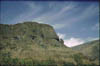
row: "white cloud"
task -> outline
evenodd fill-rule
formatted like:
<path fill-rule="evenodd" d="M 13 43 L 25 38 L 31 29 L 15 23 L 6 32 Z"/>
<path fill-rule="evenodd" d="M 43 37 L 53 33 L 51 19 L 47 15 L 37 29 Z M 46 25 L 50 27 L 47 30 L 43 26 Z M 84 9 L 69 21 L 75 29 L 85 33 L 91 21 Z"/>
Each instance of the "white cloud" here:
<path fill-rule="evenodd" d="M 78 38 L 73 38 L 73 37 L 67 40 L 64 40 L 64 44 L 69 47 L 71 47 L 79 45 L 84 43 L 84 41 Z"/>
<path fill-rule="evenodd" d="M 65 39 L 66 35 L 65 34 L 57 33 L 57 35 L 58 35 L 60 39 Z"/>
<path fill-rule="evenodd" d="M 74 37 L 67 39 L 66 38 L 66 34 L 57 33 L 57 34 L 59 37 L 59 38 L 64 40 L 64 45 L 68 47 L 71 47 L 79 45 L 84 43 L 85 41 L 79 38 L 74 38 Z"/>

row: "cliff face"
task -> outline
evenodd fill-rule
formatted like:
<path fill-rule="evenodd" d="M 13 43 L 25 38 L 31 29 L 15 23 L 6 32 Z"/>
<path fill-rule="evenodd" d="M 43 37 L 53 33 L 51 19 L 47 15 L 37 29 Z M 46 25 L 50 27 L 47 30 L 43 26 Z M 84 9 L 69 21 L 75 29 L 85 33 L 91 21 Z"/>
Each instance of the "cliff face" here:
<path fill-rule="evenodd" d="M 19 44 L 25 44 L 23 45 L 32 44 L 45 45 L 60 46 L 64 46 L 63 41 L 64 40 L 59 39 L 59 38 L 55 32 L 52 26 L 45 24 L 41 24 L 34 22 L 24 22 L 26 23 L 21 23 L 13 25 L 6 25 L 0 24 L 0 44 L 2 45 L 6 45 L 11 44 L 9 45 L 13 44 L 13 45 L 18 43 Z"/>

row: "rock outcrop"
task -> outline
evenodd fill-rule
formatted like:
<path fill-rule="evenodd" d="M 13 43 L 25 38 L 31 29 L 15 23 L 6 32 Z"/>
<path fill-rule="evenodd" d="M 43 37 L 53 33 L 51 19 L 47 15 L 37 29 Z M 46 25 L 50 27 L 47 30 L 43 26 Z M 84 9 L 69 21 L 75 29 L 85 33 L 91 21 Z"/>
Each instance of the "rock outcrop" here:
<path fill-rule="evenodd" d="M 14 44 L 19 43 L 22 44 L 20 43 L 25 44 L 36 44 L 45 45 L 60 46 L 64 46 L 63 41 L 64 40 L 59 39 L 59 38 L 55 32 L 52 26 L 51 26 L 47 24 L 42 24 L 34 22 L 23 22 L 25 23 L 21 23 L 13 25 L 8 25 L 0 24 L 0 39 L 1 43 L 0 41 L 1 45 L 3 43 L 7 44 L 5 43 Z M 8 41 L 10 42 L 7 42 Z"/>

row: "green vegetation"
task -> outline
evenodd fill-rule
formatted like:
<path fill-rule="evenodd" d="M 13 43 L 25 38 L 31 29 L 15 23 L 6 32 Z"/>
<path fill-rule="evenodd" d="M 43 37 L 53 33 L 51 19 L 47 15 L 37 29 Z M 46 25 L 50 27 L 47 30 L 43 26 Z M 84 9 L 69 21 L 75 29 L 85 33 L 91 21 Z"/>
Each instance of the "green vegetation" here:
<path fill-rule="evenodd" d="M 99 60 L 99 49 L 100 45 L 99 44 L 99 40 L 95 40 L 90 42 L 77 46 L 72 48 L 74 50 L 80 51 L 83 55 L 87 56 L 91 61 L 98 60 Z"/>
<path fill-rule="evenodd" d="M 75 51 L 71 49 L 73 48 L 69 48 L 65 46 L 64 46 L 63 42 L 64 43 L 62 39 L 59 39 L 59 38 L 56 34 L 52 26 L 45 24 L 40 24 L 33 22 L 26 22 L 24 23 L 12 25 L 6 25 L 0 24 L 0 65 L 11 66 L 42 66 L 76 66 L 74 65 L 83 66 L 93 66 L 98 65 L 98 60 L 90 60 L 90 56 L 86 56 L 79 52 L 80 51 Z M 94 46 L 93 52 L 91 53 L 95 52 L 99 50 L 99 48 L 98 46 Z M 92 57 L 93 55 L 96 59 L 98 56 L 99 55 L 92 54 Z"/>
<path fill-rule="evenodd" d="M 82 66 L 80 65 L 83 64 L 82 58 L 80 54 L 76 54 L 74 55 L 73 56 L 74 60 L 76 61 L 77 65 L 78 65 Z"/>

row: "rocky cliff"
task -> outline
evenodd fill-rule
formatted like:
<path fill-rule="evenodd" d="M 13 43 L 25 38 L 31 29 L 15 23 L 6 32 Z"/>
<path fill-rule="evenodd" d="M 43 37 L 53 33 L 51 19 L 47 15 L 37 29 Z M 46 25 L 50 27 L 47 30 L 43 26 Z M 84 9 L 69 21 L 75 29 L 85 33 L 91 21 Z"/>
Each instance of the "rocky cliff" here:
<path fill-rule="evenodd" d="M 23 44 L 26 45 L 24 44 L 28 45 L 26 44 L 31 44 L 46 45 L 44 46 L 48 45 L 52 46 L 50 45 L 55 46 L 64 46 L 63 41 L 64 40 L 60 39 L 59 38 L 55 32 L 52 26 L 45 24 L 41 24 L 34 22 L 23 22 L 25 23 L 21 23 L 13 25 L 8 25 L 0 24 L 0 44 L 3 45 L 13 44 L 13 45 L 17 43 L 19 44 Z"/>

